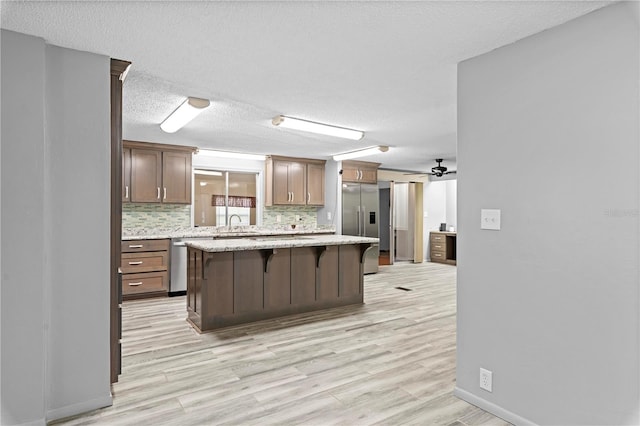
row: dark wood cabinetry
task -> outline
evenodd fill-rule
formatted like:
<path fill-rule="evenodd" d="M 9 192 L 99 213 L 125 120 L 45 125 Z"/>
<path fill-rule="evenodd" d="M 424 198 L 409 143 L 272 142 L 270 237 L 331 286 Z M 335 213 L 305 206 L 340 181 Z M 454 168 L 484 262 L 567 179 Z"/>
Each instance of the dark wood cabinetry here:
<path fill-rule="evenodd" d="M 345 182 L 370 183 L 377 183 L 377 172 L 380 165 L 379 163 L 356 161 L 342 161 L 342 181 Z"/>
<path fill-rule="evenodd" d="M 131 149 L 131 201 L 135 203 L 161 202 L 162 172 L 162 152 L 148 149 Z"/>
<path fill-rule="evenodd" d="M 145 297 L 166 296 L 168 291 L 168 274 L 170 261 L 169 254 L 170 240 L 165 239 L 161 240 L 136 240 L 122 241 L 121 248 L 122 294 L 124 299 L 128 299 Z"/>
<path fill-rule="evenodd" d="M 122 159 L 122 202 L 130 202 L 131 200 L 131 148 L 123 148 Z"/>
<path fill-rule="evenodd" d="M 433 262 L 443 263 L 455 265 L 457 263 L 456 248 L 457 238 L 456 233 L 446 232 L 430 232 L 430 260 Z"/>
<path fill-rule="evenodd" d="M 273 203 L 281 205 L 305 205 L 305 188 L 306 184 L 305 167 L 303 163 L 288 161 L 275 160 L 273 164 L 272 184 L 273 190 Z"/>
<path fill-rule="evenodd" d="M 130 141 L 124 141 L 123 170 L 123 201 L 139 203 L 158 203 L 191 204 L 191 194 L 192 154 L 197 148 L 168 145 L 164 145 Z"/>
<path fill-rule="evenodd" d="M 324 205 L 324 179 L 325 161 L 285 157 L 269 156 L 265 163 L 265 206 L 282 205 L 307 205 L 320 206 Z"/>
<path fill-rule="evenodd" d="M 163 185 L 163 203 L 174 203 L 191 204 L 192 162 L 192 152 L 186 152 L 164 151 L 162 155 L 163 159 L 162 175 Z"/>
<path fill-rule="evenodd" d="M 317 163 L 307 163 L 306 167 L 307 177 L 306 181 L 307 183 L 307 205 L 322 206 L 324 205 L 325 184 L 325 165 Z"/>
<path fill-rule="evenodd" d="M 281 248 L 226 252 L 208 252 L 188 247 L 187 311 L 189 320 L 200 332 L 227 326 L 290 314 L 346 305 L 363 303 L 363 257 L 370 244 L 345 244 L 347 245 Z"/>

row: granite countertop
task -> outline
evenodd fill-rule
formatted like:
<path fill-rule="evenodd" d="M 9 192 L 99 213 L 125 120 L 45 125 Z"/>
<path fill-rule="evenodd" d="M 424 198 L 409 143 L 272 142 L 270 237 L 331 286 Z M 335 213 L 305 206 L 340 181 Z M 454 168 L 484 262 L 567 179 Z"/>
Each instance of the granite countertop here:
<path fill-rule="evenodd" d="M 308 235 L 304 236 L 293 236 L 278 238 L 278 236 L 264 237 L 256 237 L 233 239 L 226 239 L 194 241 L 187 241 L 186 245 L 193 248 L 208 252 L 220 252 L 254 250 L 277 248 L 286 248 L 318 246 L 357 244 L 364 243 L 372 244 L 380 242 L 378 238 L 363 237 L 343 235 Z"/>
<path fill-rule="evenodd" d="M 253 225 L 251 226 L 213 227 L 184 227 L 160 229 L 149 229 L 143 228 L 127 229 L 123 229 L 122 236 L 122 240 L 161 239 L 196 238 L 218 238 L 262 236 L 285 235 L 318 234 L 334 234 L 336 230 L 335 226 L 309 226 L 299 225 L 293 230 L 290 225 L 269 227 L 257 226 Z"/>

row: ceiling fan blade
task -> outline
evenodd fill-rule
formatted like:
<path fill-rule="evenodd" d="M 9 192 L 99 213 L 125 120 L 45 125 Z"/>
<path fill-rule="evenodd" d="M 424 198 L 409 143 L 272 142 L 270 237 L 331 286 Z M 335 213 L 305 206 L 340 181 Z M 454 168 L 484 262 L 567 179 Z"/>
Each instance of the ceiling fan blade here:
<path fill-rule="evenodd" d="M 444 173 L 445 174 L 456 174 L 457 171 L 446 171 L 448 172 Z"/>

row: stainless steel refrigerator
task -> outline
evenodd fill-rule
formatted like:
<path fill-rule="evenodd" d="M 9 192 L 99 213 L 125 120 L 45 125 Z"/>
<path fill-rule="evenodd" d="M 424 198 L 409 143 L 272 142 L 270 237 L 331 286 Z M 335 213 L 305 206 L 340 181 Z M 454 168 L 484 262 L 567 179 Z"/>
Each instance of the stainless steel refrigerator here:
<path fill-rule="evenodd" d="M 342 234 L 347 235 L 362 236 L 379 238 L 379 193 L 377 184 L 343 183 L 342 194 Z M 366 252 L 364 262 L 364 274 L 378 273 L 379 245 L 376 245 Z"/>

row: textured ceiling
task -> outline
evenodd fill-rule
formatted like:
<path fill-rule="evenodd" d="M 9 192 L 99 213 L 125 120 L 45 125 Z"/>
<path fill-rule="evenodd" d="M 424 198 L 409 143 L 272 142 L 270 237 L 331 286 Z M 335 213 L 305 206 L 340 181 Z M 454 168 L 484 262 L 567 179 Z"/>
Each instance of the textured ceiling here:
<path fill-rule="evenodd" d="M 562 23 L 608 4 L 596 1 L 552 1 L 298 2 L 197 2 L 175 1 L 4 2 L 1 9 L 2 28 L 43 37 L 48 43 L 131 61 L 133 65 L 124 87 L 124 138 L 189 145 L 225 150 L 319 158 L 379 143 L 393 147 L 390 152 L 364 158 L 392 169 L 426 171 L 432 167 L 434 158 L 443 157 L 447 166 L 455 165 L 456 145 L 456 63 Z M 355 142 L 275 128 L 269 122 L 278 113 L 366 131 L 365 139 Z M 157 125 L 188 96 L 210 98 L 213 106 L 176 134 L 164 134 Z"/>

